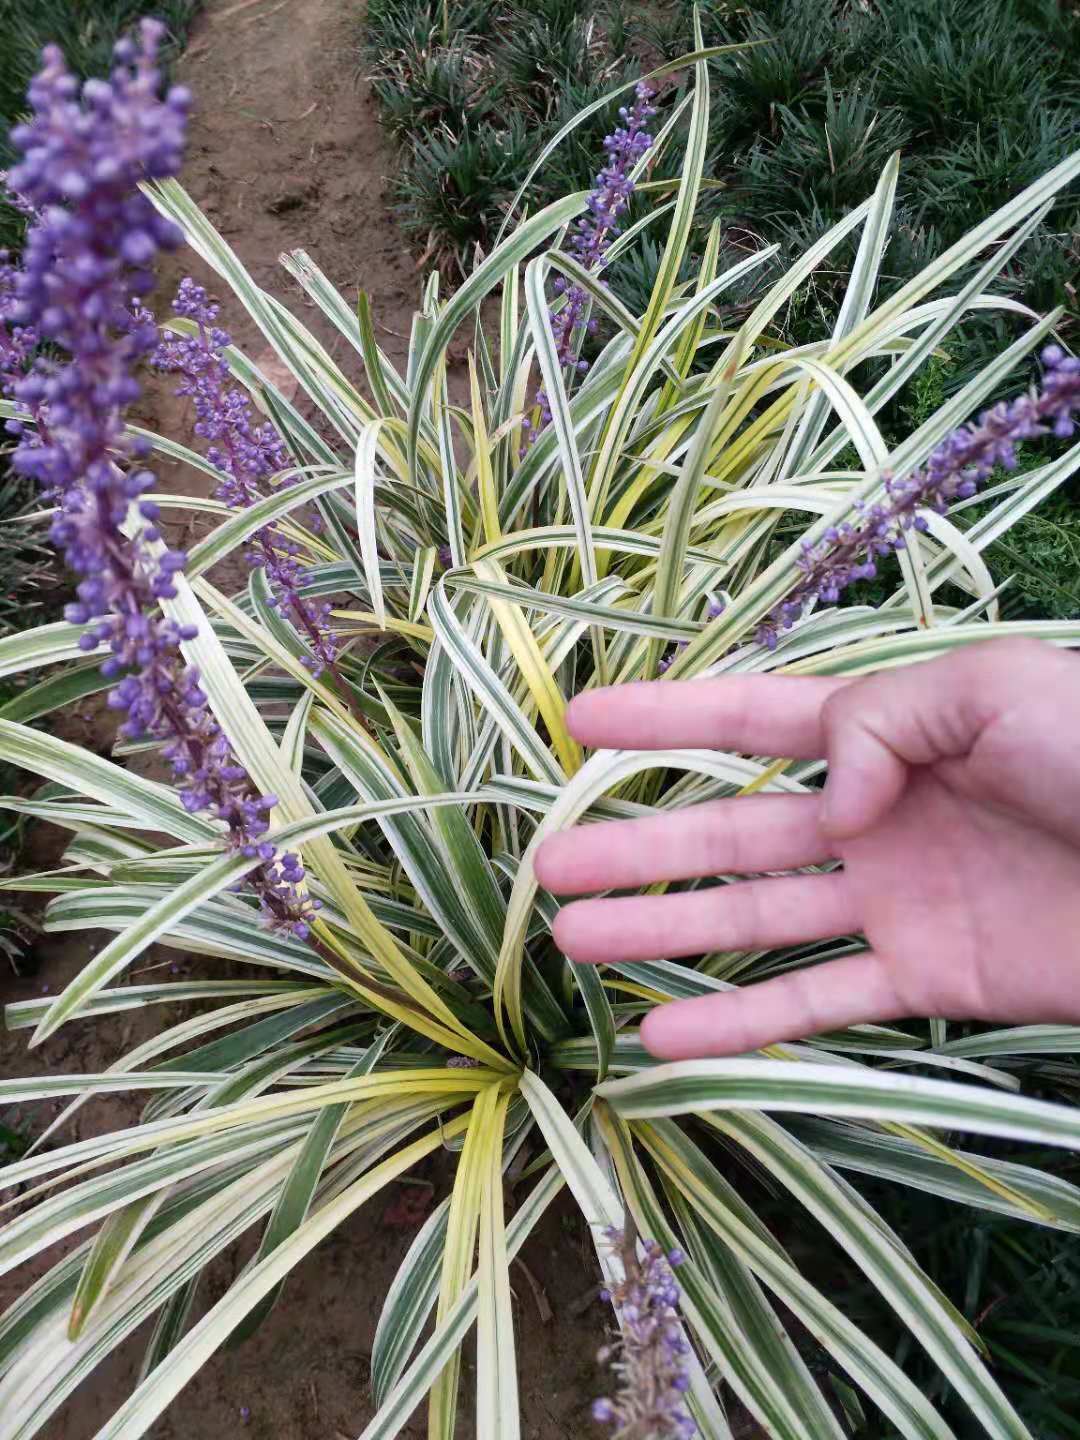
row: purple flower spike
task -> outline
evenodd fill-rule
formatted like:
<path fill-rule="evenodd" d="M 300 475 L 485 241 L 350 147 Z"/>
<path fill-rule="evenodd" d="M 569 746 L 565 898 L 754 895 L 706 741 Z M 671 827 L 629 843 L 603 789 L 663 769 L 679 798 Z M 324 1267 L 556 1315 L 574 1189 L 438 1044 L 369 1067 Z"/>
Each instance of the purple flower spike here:
<path fill-rule="evenodd" d="M 275 477 L 289 466 L 289 457 L 278 431 L 269 422 L 255 424 L 248 392 L 233 384 L 225 353 L 232 340 L 217 324 L 218 306 L 209 301 L 205 290 L 190 278 L 182 280 L 172 306 L 177 314 L 195 322 L 199 330 L 194 337 L 163 333 L 152 358 L 156 368 L 182 377 L 176 393 L 192 400 L 195 412 L 195 433 L 207 443 L 207 459 L 226 475 L 214 496 L 235 510 L 246 509 L 272 491 Z M 317 678 L 327 666 L 333 667 L 339 649 L 329 626 L 331 604 L 311 602 L 299 593 L 305 577 L 297 545 L 286 537 L 276 525 L 268 525 L 252 535 L 245 557 L 250 567 L 264 569 L 275 603 L 309 641 L 311 650 L 302 663 Z M 135 310 L 136 323 L 153 326 L 153 316 L 140 306 Z"/>
<path fill-rule="evenodd" d="M 119 732 L 127 739 L 158 739 L 180 785 L 180 800 L 190 813 L 206 811 L 225 825 L 229 847 L 262 862 L 250 879 L 264 912 L 276 926 L 305 934 L 315 905 L 295 887 L 302 873 L 297 856 L 280 856 L 265 838 L 275 798 L 258 795 L 212 715 L 196 669 L 186 666 L 180 650 L 198 631 L 162 617 L 158 601 L 174 598 L 186 557 L 162 544 L 155 505 L 148 497 L 156 480 L 143 464 L 150 447 L 128 433 L 124 415 L 141 392 L 133 370 L 157 345 L 156 328 L 128 315 L 128 298 L 154 283 L 147 267 L 158 251 L 176 246 L 182 236 L 137 189 L 140 182 L 174 175 L 181 165 L 189 95 L 175 88 L 162 100 L 155 56 L 165 27 L 144 20 L 137 41 L 120 41 L 110 81 L 89 80 L 80 90 L 57 47 L 48 47 L 29 91 L 31 118 L 11 133 L 22 158 L 7 177 L 31 215 L 21 269 L 0 265 L 0 361 L 4 387 L 33 417 L 32 428 L 13 421 L 7 428 L 20 437 L 13 463 L 18 471 L 35 478 L 56 507 L 50 536 L 79 578 L 76 601 L 65 609 L 68 622 L 86 627 L 79 644 L 87 654 L 108 647 L 101 673 L 118 679 L 108 705 L 127 714 Z"/>
<path fill-rule="evenodd" d="M 1016 466 L 1016 443 L 1049 434 L 1061 439 L 1070 439 L 1076 428 L 1075 414 L 1080 408 L 1080 359 L 1068 355 L 1057 345 L 1047 346 L 1041 354 L 1044 371 L 1041 388 L 986 410 L 977 422 L 959 427 L 934 449 L 924 466 L 903 479 L 885 478 L 886 500 L 871 506 L 858 506 L 856 520 L 829 529 L 817 545 L 805 544 L 798 563 L 804 577 L 758 628 L 756 639 L 773 650 L 782 630 L 790 628 L 816 599 L 833 605 L 853 582 L 874 578 L 877 559 L 906 547 L 908 532 L 928 529 L 923 510 L 944 514 L 951 503 L 971 497 L 998 465 L 1009 471 Z"/>
<path fill-rule="evenodd" d="M 651 103 L 655 92 L 649 82 L 641 82 L 636 86 L 634 106 L 621 108 L 619 113 L 623 123 L 604 139 L 604 146 L 608 159 L 598 176 L 588 200 L 586 213 L 576 224 L 571 250 L 587 269 L 596 270 L 603 268 L 612 239 L 618 232 L 618 220 L 627 207 L 634 190 L 634 183 L 630 173 L 652 145 L 653 139 L 646 129 L 647 122 L 658 112 Z"/>
<path fill-rule="evenodd" d="M 0 350 L 0 393 L 10 398 L 14 396 L 16 384 L 25 377 L 39 344 L 39 337 L 30 326 L 15 324 L 11 318 L 17 305 L 16 292 L 19 271 L 6 250 L 0 250 L 0 322 Z M 24 428 L 16 421 L 8 421 L 7 425 L 8 433 L 21 436 Z"/>
<path fill-rule="evenodd" d="M 604 139 L 607 162 L 597 176 L 587 202 L 586 213 L 576 222 L 568 248 L 586 270 L 597 272 L 603 269 L 611 243 L 619 231 L 618 220 L 628 205 L 635 188 L 631 172 L 652 145 L 653 139 L 645 128 L 649 119 L 658 112 L 651 102 L 655 93 L 649 82 L 637 84 L 633 106 L 619 109 L 623 123 Z M 576 357 L 576 344 L 588 305 L 588 294 L 583 288 L 559 276 L 552 287 L 563 302 L 550 312 L 559 365 L 580 374 L 587 370 L 589 363 Z M 539 423 L 524 422 L 527 442 L 551 422 L 550 400 L 542 386 L 533 399 L 539 413 Z"/>
<path fill-rule="evenodd" d="M 621 1337 L 599 1351 L 599 1362 L 609 1365 L 619 1384 L 613 1396 L 596 1399 L 591 1406 L 592 1420 L 612 1427 L 612 1440 L 690 1440 L 699 1432 L 683 1403 L 691 1382 L 686 1367 L 689 1346 L 675 1317 L 680 1295 L 671 1270 L 687 1260 L 682 1251 L 674 1248 L 666 1256 L 656 1240 L 645 1240 L 641 1256 L 632 1234 L 611 1228 L 604 1238 L 621 1254 L 626 1278 L 601 1296 L 612 1303 L 620 1322 Z"/>
<path fill-rule="evenodd" d="M 86 487 L 96 501 L 58 517 L 64 550 L 81 540 L 79 570 L 96 570 L 95 512 L 127 498 L 116 494 L 110 457 L 138 458 L 136 448 L 124 434 L 122 412 L 140 393 L 131 371 L 146 352 L 146 336 L 129 332 L 124 322 L 125 302 L 134 276 L 152 285 L 146 266 L 158 250 L 176 247 L 182 236 L 136 189 L 140 181 L 176 174 L 181 160 L 190 95 L 177 87 L 162 101 L 155 57 L 163 26 L 148 20 L 140 28 L 140 47 L 129 45 L 109 84 L 88 80 L 81 93 L 57 46 L 49 46 L 29 89 L 30 119 L 12 129 L 11 140 L 23 157 L 8 173 L 6 183 L 32 218 L 18 272 L 5 261 L 0 282 L 8 333 L 0 344 L 6 390 L 36 416 L 48 405 L 52 426 L 22 437 L 15 467 L 38 480 L 49 495 L 64 496 L 75 486 Z M 31 350 L 44 340 L 71 354 L 72 365 L 38 362 L 27 371 Z"/>

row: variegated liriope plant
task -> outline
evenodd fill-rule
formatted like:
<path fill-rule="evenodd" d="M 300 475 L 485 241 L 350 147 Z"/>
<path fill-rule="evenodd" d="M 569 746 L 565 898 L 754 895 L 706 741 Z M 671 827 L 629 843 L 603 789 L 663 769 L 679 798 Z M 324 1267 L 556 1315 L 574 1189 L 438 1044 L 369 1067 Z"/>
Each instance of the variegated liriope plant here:
<path fill-rule="evenodd" d="M 217 1347 L 267 1314 L 292 1268 L 368 1200 L 439 1149 L 457 1156 L 453 1187 L 420 1230 L 385 1301 L 373 1353 L 373 1415 L 360 1440 L 388 1440 L 425 1401 L 431 1440 L 455 1434 L 460 1345 L 477 1327 L 476 1434 L 490 1440 L 521 1435 L 508 1264 L 565 1186 L 596 1239 L 598 1273 L 618 1295 L 636 1236 L 682 1254 L 677 1281 L 688 1413 L 702 1436 L 727 1440 L 732 1397 L 778 1440 L 839 1440 L 844 1433 L 821 1376 L 836 1376 L 907 1440 L 948 1440 L 950 1424 L 891 1357 L 800 1270 L 732 1180 L 732 1155 L 821 1224 L 994 1440 L 1029 1433 L 986 1366 L 977 1335 L 848 1180 L 848 1172 L 917 1187 L 1025 1223 L 1080 1230 L 1080 1192 L 1061 1178 L 947 1143 L 951 1131 L 1080 1150 L 1076 1111 L 1019 1094 L 1026 1056 L 1074 1051 L 1080 1035 L 1062 1026 L 950 1036 L 941 1022 L 865 1027 L 736 1059 L 656 1065 L 637 1040 L 637 1020 L 656 1000 L 717 990 L 858 948 L 860 942 L 588 969 L 568 966 L 549 940 L 555 902 L 538 887 L 531 860 L 541 837 L 583 819 L 642 814 L 755 791 L 799 792 L 821 780 L 818 767 L 715 752 L 581 753 L 564 724 L 566 697 L 594 683 L 736 671 L 861 675 L 1009 632 L 1080 644 L 1080 623 L 1003 623 L 983 551 L 1080 466 L 1080 445 L 1047 444 L 1045 462 L 1017 477 L 998 471 L 973 514 L 967 498 L 909 531 L 892 594 L 878 607 L 816 603 L 777 636 L 766 622 L 805 578 L 805 556 L 906 477 L 1044 346 L 1059 316 L 1035 317 L 991 290 L 994 280 L 1080 169 L 1079 154 L 1030 187 L 896 292 L 879 284 L 898 162 L 889 163 L 873 195 L 782 272 L 768 249 L 721 270 L 716 231 L 687 281 L 687 238 L 704 176 L 709 51 L 681 59 L 693 82 L 628 161 L 638 178 L 658 152 L 681 155 L 681 174 L 606 251 L 611 265 L 647 231 L 664 255 L 645 313 L 622 309 L 574 242 L 587 197 L 574 194 L 517 223 L 448 300 L 428 283 L 403 374 L 379 351 L 367 303 L 339 296 L 304 252 L 284 256 L 285 268 L 350 349 L 341 365 L 289 310 L 259 286 L 173 178 L 151 182 L 145 231 L 165 244 L 175 226 L 294 377 L 305 398 L 295 406 L 246 356 L 188 313 L 169 322 L 190 386 L 234 386 L 243 445 L 286 457 L 259 497 L 235 506 L 131 489 L 126 533 L 152 564 L 157 514 L 209 509 L 218 522 L 116 637 L 97 610 L 0 641 L 4 673 L 46 672 L 1 712 L 0 755 L 46 781 L 33 797 L 3 803 L 72 832 L 61 870 L 3 884 L 50 894 L 47 928 L 116 932 L 59 996 L 10 1005 L 6 1019 L 33 1039 L 135 1007 L 201 1002 L 194 1016 L 154 1034 L 103 1072 L 0 1081 L 0 1101 L 69 1100 L 40 1145 L 5 1169 L 4 1269 L 82 1234 L 0 1319 L 0 1437 L 29 1440 L 112 1348 L 156 1316 L 139 1383 L 97 1440 L 143 1435 Z M 167 785 L 124 765 L 139 727 L 105 760 L 32 723 L 113 684 L 92 653 L 97 629 L 121 649 L 157 609 L 189 667 L 182 701 L 228 752 L 229 785 L 275 800 L 254 839 L 183 770 Z M 897 445 L 887 445 L 878 418 L 976 311 L 1018 315 L 1020 338 Z M 785 307 L 849 235 L 858 241 L 844 302 L 827 338 L 793 351 L 776 339 Z M 188 462 L 229 495 L 257 463 L 231 432 L 206 453 L 131 427 L 113 443 L 102 488 L 149 452 Z M 69 1143 L 54 1138 L 72 1111 L 97 1095 L 144 1091 L 141 1124 Z M 254 1260 L 195 1324 L 189 1319 L 200 1272 L 251 1226 L 262 1232 Z M 125 971 L 154 942 L 207 958 L 201 978 L 125 984 Z M 567 361 L 560 305 L 604 317 L 587 374 Z M 48 397 L 18 387 L 3 411 L 49 448 Z M 244 591 L 227 597 L 208 575 L 244 546 L 262 552 Z M 471 346 L 468 403 L 448 399 L 448 347 L 463 334 Z M 724 322 L 725 293 L 755 276 L 760 288 L 735 327 Z M 214 978 L 218 961 L 250 967 L 245 978 Z M 503 1215 L 506 1172 L 516 1177 L 513 1219 Z M 247 395 L 274 429 L 255 436 Z"/>

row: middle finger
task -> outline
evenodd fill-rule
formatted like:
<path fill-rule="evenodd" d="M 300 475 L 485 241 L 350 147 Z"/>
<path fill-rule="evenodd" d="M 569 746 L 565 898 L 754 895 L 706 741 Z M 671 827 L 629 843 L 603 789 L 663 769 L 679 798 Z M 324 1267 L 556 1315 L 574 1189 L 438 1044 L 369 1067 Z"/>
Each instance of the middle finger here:
<path fill-rule="evenodd" d="M 535 869 L 540 883 L 556 894 L 583 894 L 598 890 L 632 888 L 653 883 L 728 874 L 786 870 L 825 862 L 836 855 L 820 828 L 821 799 L 820 795 L 747 797 L 705 803 L 677 812 L 640 819 L 586 825 L 549 837 L 536 852 Z"/>

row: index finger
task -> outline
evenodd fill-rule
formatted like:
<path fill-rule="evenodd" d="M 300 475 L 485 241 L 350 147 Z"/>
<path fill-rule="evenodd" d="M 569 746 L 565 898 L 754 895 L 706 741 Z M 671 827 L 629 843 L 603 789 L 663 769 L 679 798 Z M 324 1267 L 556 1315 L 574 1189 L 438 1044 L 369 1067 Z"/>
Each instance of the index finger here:
<path fill-rule="evenodd" d="M 825 755 L 825 738 L 820 711 L 830 696 L 850 681 L 828 678 L 742 674 L 707 680 L 640 682 L 586 692 L 576 697 L 567 709 L 567 722 L 574 737 L 589 747 L 648 749 L 700 747 L 723 749 L 749 754 L 798 759 L 818 759 Z"/>

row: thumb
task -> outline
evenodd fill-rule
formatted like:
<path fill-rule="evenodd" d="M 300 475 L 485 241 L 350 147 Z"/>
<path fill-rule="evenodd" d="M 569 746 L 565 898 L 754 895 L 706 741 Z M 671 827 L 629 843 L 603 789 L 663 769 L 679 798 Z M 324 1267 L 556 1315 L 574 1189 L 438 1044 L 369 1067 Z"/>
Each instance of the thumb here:
<path fill-rule="evenodd" d="M 651 1054 L 665 1060 L 743 1054 L 777 1042 L 796 1039 L 860 1023 L 900 1018 L 906 1013 L 887 970 L 878 956 L 868 952 L 797 971 L 758 984 L 660 1006 L 647 1015 L 641 1025 L 641 1039 Z"/>
<path fill-rule="evenodd" d="M 880 673 L 834 692 L 823 706 L 822 721 L 829 767 L 821 820 L 822 829 L 833 839 L 849 838 L 866 831 L 890 811 L 904 790 L 909 768 L 968 757 L 979 737 L 1017 698 L 1016 643 L 999 641 L 969 647 L 935 660 Z M 1020 642 L 1026 658 L 1030 656 L 1030 642 Z"/>

